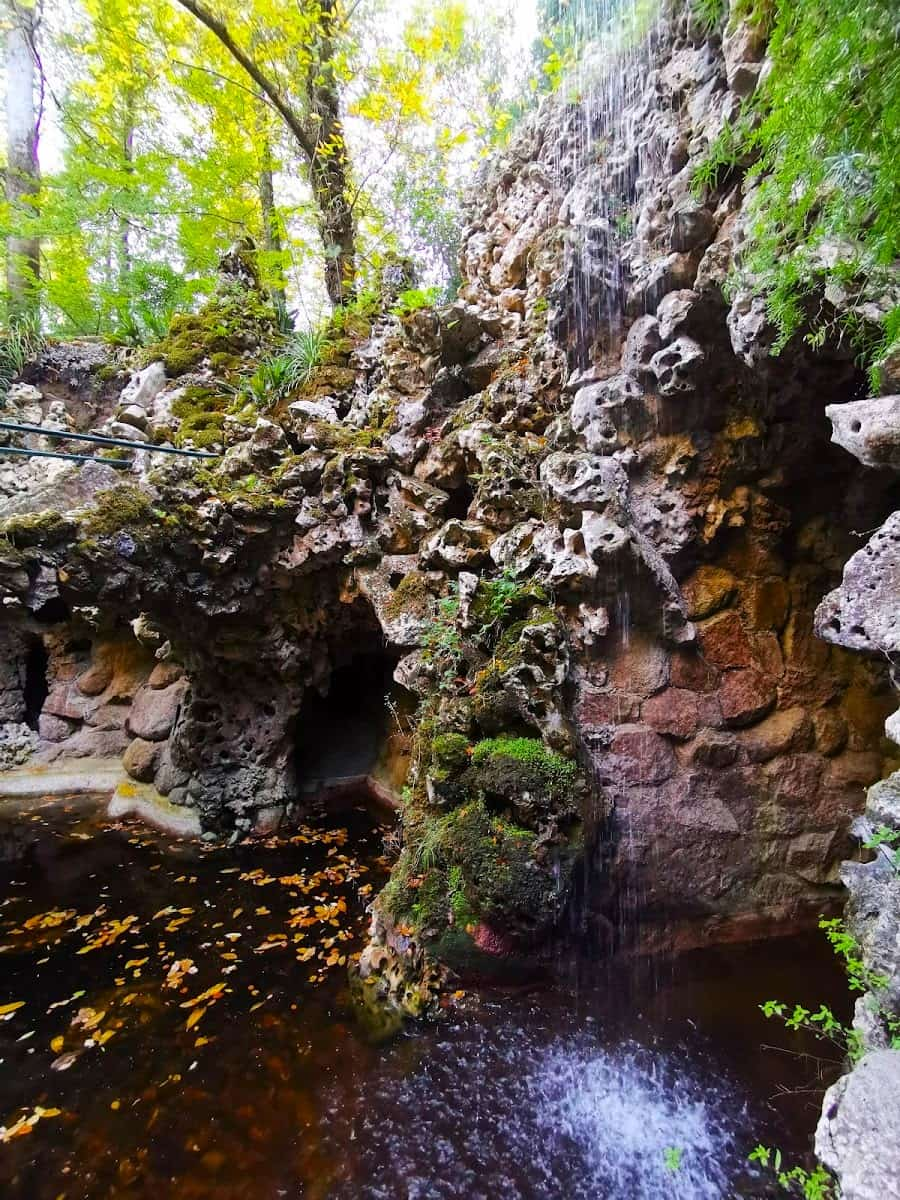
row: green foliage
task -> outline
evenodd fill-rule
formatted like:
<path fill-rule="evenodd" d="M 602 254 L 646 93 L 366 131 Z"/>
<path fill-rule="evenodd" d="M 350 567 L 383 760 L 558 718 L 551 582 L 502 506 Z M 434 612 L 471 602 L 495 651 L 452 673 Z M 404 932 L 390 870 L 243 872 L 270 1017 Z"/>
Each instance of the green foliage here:
<path fill-rule="evenodd" d="M 679 1172 L 682 1164 L 683 1150 L 679 1147 L 671 1146 L 665 1148 L 663 1154 L 665 1168 L 673 1173 Z"/>
<path fill-rule="evenodd" d="M 870 839 L 863 843 L 865 849 L 875 850 L 886 846 L 890 851 L 890 861 L 895 873 L 900 874 L 900 831 L 882 825 L 877 828 Z"/>
<path fill-rule="evenodd" d="M 833 1177 L 822 1164 L 817 1164 L 812 1173 L 799 1166 L 788 1169 L 784 1168 L 782 1152 L 778 1149 L 758 1145 L 749 1156 L 749 1160 L 774 1173 L 779 1185 L 783 1190 L 806 1200 L 837 1200 L 836 1182 Z"/>
<path fill-rule="evenodd" d="M 422 648 L 427 659 L 434 663 L 437 669 L 439 690 L 452 691 L 462 666 L 463 650 L 462 637 L 457 623 L 459 614 L 458 584 L 451 584 L 451 594 L 439 600 L 435 618 L 422 639 Z"/>
<path fill-rule="evenodd" d="M 691 9 L 694 16 L 705 30 L 711 31 L 723 22 L 728 10 L 728 0 L 691 0 Z"/>
<path fill-rule="evenodd" d="M 30 320 L 21 320 L 0 331 L 0 405 L 4 400 L 11 384 L 20 375 L 27 364 L 33 361 L 40 355 L 45 343 L 35 323 Z"/>
<path fill-rule="evenodd" d="M 432 307 L 437 303 L 440 297 L 440 289 L 436 287 L 430 287 L 426 289 L 409 289 L 403 292 L 398 296 L 396 305 L 391 310 L 392 314 L 399 317 L 403 317 L 421 309 Z"/>
<path fill-rule="evenodd" d="M 575 761 L 547 749 L 539 739 L 523 737 L 500 737 L 480 741 L 473 748 L 471 757 L 473 765 L 508 760 L 525 766 L 533 777 L 534 785 L 544 788 L 552 798 L 562 798 L 570 794 L 578 777 L 578 768 Z"/>
<path fill-rule="evenodd" d="M 280 353 L 263 360 L 244 384 L 244 390 L 262 411 L 268 411 L 292 394 L 307 385 L 315 374 L 332 344 L 325 329 L 309 329 L 294 335 Z"/>
<path fill-rule="evenodd" d="M 800 330 L 816 345 L 834 328 L 859 337 L 859 318 L 852 315 L 835 328 L 832 311 L 816 301 L 826 287 L 852 301 L 876 297 L 885 291 L 900 250 L 900 60 L 898 56 L 895 0 L 776 0 L 773 6 L 754 6 L 758 19 L 770 16 L 772 30 L 769 47 L 772 69 L 752 104 L 758 119 L 744 141 L 744 149 L 758 159 L 753 171 L 760 184 L 754 199 L 750 242 L 744 264 L 751 283 L 766 295 L 769 314 L 778 329 L 776 353 Z M 867 358 L 877 357 L 900 332 L 900 317 L 895 309 L 885 326 L 880 344 L 865 346 Z"/>
<path fill-rule="evenodd" d="M 707 189 L 715 189 L 723 186 L 731 173 L 740 165 L 746 154 L 745 144 L 749 135 L 749 117 L 743 113 L 733 124 L 726 120 L 718 134 L 693 172 L 691 183 L 694 194 L 701 198 Z"/>
<path fill-rule="evenodd" d="M 843 962 L 851 992 L 868 993 L 874 1015 L 887 1031 L 893 1048 L 900 1049 L 900 1016 L 887 1008 L 880 999 L 889 985 L 889 979 L 866 966 L 858 943 L 840 918 L 822 919 L 818 922 L 835 953 Z M 780 1019 L 791 1031 L 805 1030 L 832 1043 L 847 1053 L 851 1061 L 856 1061 L 864 1053 L 865 1047 L 860 1032 L 853 1027 L 843 1025 L 828 1007 L 823 1005 L 815 1012 L 797 1003 L 792 1007 L 780 1001 L 768 1000 L 759 1007 L 766 1017 Z"/>

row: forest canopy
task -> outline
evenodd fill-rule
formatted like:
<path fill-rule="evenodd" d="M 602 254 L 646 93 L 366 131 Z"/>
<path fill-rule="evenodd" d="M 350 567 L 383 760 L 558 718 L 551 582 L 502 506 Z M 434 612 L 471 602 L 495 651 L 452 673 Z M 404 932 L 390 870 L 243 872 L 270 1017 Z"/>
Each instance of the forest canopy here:
<path fill-rule="evenodd" d="M 44 326 L 57 333 L 112 333 L 129 342 L 161 335 L 171 314 L 211 288 L 218 260 L 228 246 L 247 236 L 255 242 L 263 280 L 283 313 L 293 307 L 301 324 L 315 319 L 325 300 L 341 305 L 367 284 L 389 256 L 413 255 L 423 279 L 442 288 L 453 282 L 463 184 L 479 159 L 505 134 L 511 102 L 521 89 L 521 59 L 508 35 L 516 5 L 506 0 L 484 6 L 469 0 L 413 0 L 399 7 L 384 0 L 306 0 L 289 6 L 258 0 L 239 5 L 191 0 L 42 0 L 3 0 L 7 95 L 31 91 L 33 112 L 7 111 L 24 126 L 25 145 L 10 130 L 7 199 L 0 220 L 3 237 L 14 238 L 21 280 L 7 279 L 10 290 L 32 296 L 15 302 L 33 308 L 39 294 Z"/>

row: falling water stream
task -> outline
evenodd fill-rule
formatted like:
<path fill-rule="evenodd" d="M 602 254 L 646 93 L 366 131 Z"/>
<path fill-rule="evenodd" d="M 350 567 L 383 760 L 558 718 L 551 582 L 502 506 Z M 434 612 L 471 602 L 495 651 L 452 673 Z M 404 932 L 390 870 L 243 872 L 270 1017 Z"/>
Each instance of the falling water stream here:
<path fill-rule="evenodd" d="M 824 1087 L 838 1067 L 808 1057 L 817 1047 L 766 1022 L 756 1006 L 771 996 L 840 1005 L 840 977 L 816 938 L 697 953 L 675 960 L 584 962 L 567 957 L 559 974 L 524 990 L 468 992 L 450 998 L 442 1020 L 374 1045 L 352 1015 L 345 964 L 362 942 L 367 902 L 384 877 L 383 833 L 360 808 L 311 824 L 288 836 L 226 848 L 166 838 L 126 823 L 111 825 L 82 804 L 49 802 L 4 833 L 0 887 L 0 1192 L 6 1200 L 194 1200 L 270 1200 L 285 1197 L 645 1200 L 660 1197 L 702 1200 L 765 1194 L 748 1171 L 746 1156 L 759 1139 L 803 1157 Z"/>

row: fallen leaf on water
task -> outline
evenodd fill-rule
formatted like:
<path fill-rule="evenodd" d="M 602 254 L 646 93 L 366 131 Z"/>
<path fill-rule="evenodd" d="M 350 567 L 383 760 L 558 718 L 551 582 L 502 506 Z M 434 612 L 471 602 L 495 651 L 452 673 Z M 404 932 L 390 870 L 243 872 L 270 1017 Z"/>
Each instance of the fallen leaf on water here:
<path fill-rule="evenodd" d="M 189 1030 L 195 1026 L 203 1016 L 207 1010 L 206 1006 L 201 1006 L 194 1009 L 189 1015 L 187 1019 L 185 1029 Z"/>
<path fill-rule="evenodd" d="M 77 1060 L 80 1056 L 81 1051 L 65 1053 L 55 1059 L 51 1064 L 51 1069 L 58 1071 L 64 1071 L 70 1068 Z"/>
<path fill-rule="evenodd" d="M 39 1120 L 60 1115 L 62 1110 L 55 1108 L 45 1109 L 37 1105 L 31 1114 L 22 1117 L 11 1126 L 0 1126 L 0 1142 L 8 1142 L 19 1136 L 30 1134 Z"/>
<path fill-rule="evenodd" d="M 185 1008 L 190 1008 L 208 1002 L 216 1002 L 226 990 L 226 985 L 224 981 L 220 981 L 196 997 L 187 1001 L 181 1003 L 180 1007 Z"/>
<path fill-rule="evenodd" d="M 23 1001 L 16 1001 L 0 1006 L 0 1017 L 6 1017 L 10 1015 L 20 1008 L 24 1006 L 25 1002 Z"/>
<path fill-rule="evenodd" d="M 58 1035 L 51 1040 L 50 1045 L 51 1050 L 56 1054 L 59 1054 L 64 1044 L 64 1039 L 62 1035 Z"/>

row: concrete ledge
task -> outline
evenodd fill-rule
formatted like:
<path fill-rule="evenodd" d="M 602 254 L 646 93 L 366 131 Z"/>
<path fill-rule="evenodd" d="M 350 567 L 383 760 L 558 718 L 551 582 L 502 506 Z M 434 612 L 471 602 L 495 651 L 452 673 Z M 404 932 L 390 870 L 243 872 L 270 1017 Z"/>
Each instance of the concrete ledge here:
<path fill-rule="evenodd" d="M 123 778 L 117 785 L 109 803 L 108 814 L 111 819 L 119 819 L 126 816 L 135 816 L 163 832 L 177 837 L 199 837 L 201 833 L 199 815 L 196 810 L 174 805 L 166 798 L 159 794 L 152 785 L 138 783 L 132 780 Z"/>
<path fill-rule="evenodd" d="M 69 795 L 95 793 L 111 794 L 126 777 L 120 759 L 82 758 L 55 762 L 51 764 L 31 765 L 0 773 L 0 799 L 25 798 L 38 798 L 51 795 Z"/>

